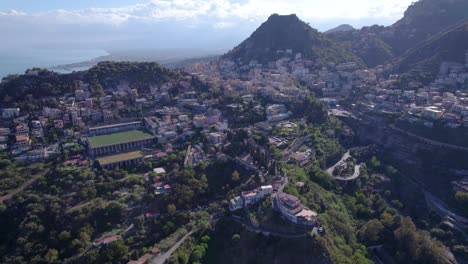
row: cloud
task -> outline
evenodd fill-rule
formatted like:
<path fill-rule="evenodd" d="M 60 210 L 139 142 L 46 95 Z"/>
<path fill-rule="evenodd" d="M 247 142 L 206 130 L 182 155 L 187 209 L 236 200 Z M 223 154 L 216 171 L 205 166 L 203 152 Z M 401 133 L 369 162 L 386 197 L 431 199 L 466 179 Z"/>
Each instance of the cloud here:
<path fill-rule="evenodd" d="M 113 40 L 132 39 L 144 40 L 145 36 L 158 36 L 158 44 L 174 45 L 178 44 L 167 40 L 172 38 L 183 39 L 188 37 L 195 38 L 199 36 L 221 40 L 220 32 L 226 31 L 226 39 L 244 37 L 252 31 L 272 13 L 287 14 L 295 13 L 303 20 L 320 29 L 326 29 L 341 23 L 348 23 L 358 27 L 370 23 L 390 24 L 400 18 L 407 7 L 413 0 L 329 0 L 325 1 L 311 0 L 146 0 L 142 3 L 111 8 L 90 8 L 75 10 L 51 10 L 46 12 L 26 13 L 20 10 L 0 11 L 0 34 L 14 36 L 6 41 L 14 46 L 14 42 L 30 43 L 51 41 L 80 43 L 89 42 L 109 42 Z M 216 34 L 209 30 L 216 29 Z"/>
<path fill-rule="evenodd" d="M 213 27 L 218 29 L 222 29 L 231 27 L 235 26 L 235 23 L 229 22 L 219 22 L 215 24 L 214 23 Z"/>
<path fill-rule="evenodd" d="M 223 21 L 227 19 L 236 20 L 243 19 L 262 20 L 273 13 L 289 14 L 294 12 L 304 19 L 321 20 L 329 20 L 338 18 L 345 19 L 358 19 L 379 17 L 397 19 L 413 0 L 381 0 L 377 2 L 373 0 L 329 0 L 325 1 L 307 0 L 249 0 L 240 2 L 224 0 L 152 0 L 145 3 L 113 8 L 91 8 L 79 10 L 52 10 L 48 12 L 27 14 L 19 11 L 1 12 L 0 16 L 17 16 L 26 17 L 41 21 L 48 20 L 65 23 L 90 24 L 98 23 L 103 24 L 120 25 L 132 20 L 148 21 L 179 20 L 215 19 Z"/>

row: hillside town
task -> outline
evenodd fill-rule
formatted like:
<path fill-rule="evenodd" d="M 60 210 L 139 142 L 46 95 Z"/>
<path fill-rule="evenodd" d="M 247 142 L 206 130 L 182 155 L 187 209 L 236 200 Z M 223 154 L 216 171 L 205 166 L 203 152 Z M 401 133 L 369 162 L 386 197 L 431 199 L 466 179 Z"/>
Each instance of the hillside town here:
<path fill-rule="evenodd" d="M 468 80 L 468 52 L 459 55 L 465 59 L 465 64 L 450 62 L 441 63 L 438 77 L 428 85 L 424 85 L 420 82 L 413 81 L 402 86 L 399 80 L 401 76 L 392 74 L 385 78 L 386 73 L 390 72 L 392 65 L 388 64 L 366 69 L 362 69 L 356 62 L 350 62 L 338 64 L 331 63 L 327 66 L 318 69 L 312 60 L 303 58 L 300 53 L 293 55 L 291 50 L 284 51 L 278 50 L 277 53 L 285 53 L 289 55 L 265 66 L 253 60 L 248 65 L 239 66 L 237 62 L 227 59 L 222 59 L 217 62 L 203 63 L 198 63 L 188 66 L 186 70 L 215 87 L 219 87 L 228 93 L 241 95 L 245 100 L 249 100 L 254 94 L 259 93 L 276 103 L 298 102 L 312 92 L 322 96 L 323 100 L 328 106 L 333 107 L 341 100 L 349 98 L 364 111 L 401 114 L 405 120 L 422 123 L 427 126 L 432 127 L 434 121 L 442 121 L 447 127 L 456 128 L 461 126 L 468 127 L 468 96 L 466 91 Z M 286 114 L 284 110 L 282 115 L 270 118 L 279 119 Z"/>
<path fill-rule="evenodd" d="M 418 66 L 402 71 L 402 62 L 411 61 L 415 48 L 425 49 L 431 44 L 403 48 L 400 55 L 392 44 L 407 41 L 393 27 L 375 26 L 358 30 L 345 26 L 350 32 L 337 37 L 314 29 L 295 15 L 272 15 L 245 41 L 222 56 L 184 61 L 178 68 L 165 68 L 154 62 L 100 61 L 88 69 L 62 74 L 50 69 L 35 68 L 3 78 L 0 85 L 0 230 L 5 234 L 0 241 L 0 263 L 154 263 L 158 264 L 243 263 L 318 263 L 328 264 L 411 263 L 462 263 L 468 257 L 467 234 L 468 168 L 466 162 L 468 151 L 468 50 L 449 61 L 437 51 L 431 61 L 433 69 Z M 357 53 L 354 46 L 364 38 L 371 47 L 384 48 L 385 62 L 370 66 L 364 52 Z M 414 30 L 414 38 L 430 35 Z"/>
<path fill-rule="evenodd" d="M 438 77 L 430 84 L 426 86 L 414 81 L 402 86 L 398 75 L 386 75 L 388 65 L 364 70 L 355 62 L 328 65 L 317 69 L 312 60 L 303 59 L 301 54 L 295 54 L 292 60 L 290 51 L 285 51 L 286 57 L 264 66 L 254 61 L 241 67 L 235 62 L 224 59 L 207 63 L 195 63 L 186 68 L 191 77 L 158 85 L 148 84 L 149 90 L 134 89 L 124 78 L 113 80 L 118 84 L 114 87 L 104 87 L 105 94 L 101 96 L 91 96 L 92 92 L 88 83 L 79 80 L 78 88 L 72 93 L 55 98 L 47 97 L 39 99 L 45 103 L 43 108 L 33 112 L 25 112 L 18 108 L 2 108 L 1 148 L 9 152 L 12 157 L 23 163 L 47 161 L 71 152 L 74 156 L 65 155 L 62 165 L 68 167 L 89 167 L 105 171 L 139 166 L 148 162 L 159 162 L 184 151 L 184 166 L 190 167 L 213 162 L 219 159 L 230 159 L 243 169 L 257 175 L 259 180 L 248 185 L 251 189 L 242 191 L 240 196 L 229 199 L 229 208 L 232 213 L 244 208 L 248 213 L 251 207 L 266 199 L 271 201 L 270 205 L 285 222 L 295 226 L 323 231 L 316 212 L 304 206 L 299 198 L 283 191 L 288 176 L 276 165 L 273 156 L 279 151 L 282 161 L 302 167 L 310 166 L 317 157 L 317 150 L 310 139 L 297 132 L 299 126 L 306 127 L 305 117 L 298 118 L 297 112 L 292 105 L 302 103 L 315 94 L 321 95 L 321 100 L 333 114 L 336 109 L 362 114 L 379 113 L 386 115 L 398 115 L 400 122 L 420 123 L 429 128 L 434 127 L 434 122 L 443 122 L 444 126 L 451 129 L 468 126 L 468 97 L 463 90 L 468 80 L 468 51 L 466 55 L 467 65 L 445 62 L 441 65 Z M 166 177 L 165 168 L 156 168 L 147 174 L 148 192 L 155 195 L 156 204 L 173 195 L 173 180 Z M 240 152 L 232 148 L 238 144 L 238 134 L 245 128 L 249 136 L 258 135 L 266 137 L 271 149 L 250 139 L 240 140 L 249 147 Z M 199 90 L 190 78 L 198 78 L 210 88 L 211 93 L 224 95 L 201 99 Z M 148 205 L 143 210 L 144 219 L 159 219 L 165 215 L 159 206 Z M 96 245 L 111 243 L 120 239 L 122 234 L 102 239 Z M 239 98 L 229 103 L 222 105 L 228 96 Z M 120 195 L 129 194 L 126 188 L 114 191 Z M 448 86 L 461 88 L 456 92 L 445 91 Z M 348 179 L 336 176 L 336 180 L 348 184 Z M 169 94 L 176 86 L 178 90 L 177 95 Z M 27 75 L 38 76 L 37 72 L 28 71 Z M 359 181 L 359 165 L 357 177 L 353 177 L 353 182 Z M 246 112 L 255 118 L 245 119 Z M 260 229 L 266 232 L 277 232 L 271 229 Z M 464 192 L 459 183 L 454 186 Z M 150 252 L 143 260 L 150 257 Z"/>

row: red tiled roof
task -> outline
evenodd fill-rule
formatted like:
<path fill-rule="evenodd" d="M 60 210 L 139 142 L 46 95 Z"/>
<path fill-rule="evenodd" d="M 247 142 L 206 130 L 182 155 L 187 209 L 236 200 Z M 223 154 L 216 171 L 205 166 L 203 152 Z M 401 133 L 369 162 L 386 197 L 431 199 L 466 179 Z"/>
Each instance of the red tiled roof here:
<path fill-rule="evenodd" d="M 291 208 L 297 207 L 301 203 L 299 199 L 296 197 L 292 195 L 283 193 L 279 193 L 281 194 L 278 194 L 278 197 L 281 202 L 287 206 Z"/>
<path fill-rule="evenodd" d="M 157 152 L 155 156 L 158 158 L 166 157 L 167 155 L 167 153 L 163 152 L 159 152 L 158 154 Z"/>
<path fill-rule="evenodd" d="M 108 244 L 121 239 L 121 236 L 119 235 L 115 235 L 113 236 L 107 237 L 97 242 L 99 243 Z"/>
<path fill-rule="evenodd" d="M 155 247 L 151 249 L 152 254 L 159 254 L 161 252 L 159 248 Z"/>
<path fill-rule="evenodd" d="M 153 178 L 153 182 L 156 183 L 160 181 L 161 177 L 160 176 L 156 176 L 154 177 Z"/>
<path fill-rule="evenodd" d="M 145 218 L 155 218 L 160 216 L 160 213 L 158 212 L 156 213 L 145 213 Z"/>
<path fill-rule="evenodd" d="M 138 262 L 141 263 L 146 263 L 146 262 L 151 256 L 151 255 L 147 253 L 147 254 L 144 255 L 138 259 Z"/>

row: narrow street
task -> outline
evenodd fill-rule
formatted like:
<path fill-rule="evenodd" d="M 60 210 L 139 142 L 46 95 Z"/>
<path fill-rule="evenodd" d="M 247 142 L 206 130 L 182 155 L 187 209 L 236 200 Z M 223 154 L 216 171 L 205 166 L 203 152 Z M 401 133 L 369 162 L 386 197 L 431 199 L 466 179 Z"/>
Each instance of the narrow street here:
<path fill-rule="evenodd" d="M 184 243 L 186 239 L 192 235 L 195 231 L 196 230 L 193 230 L 189 232 L 184 236 L 175 244 L 167 251 L 159 255 L 152 259 L 151 263 L 154 264 L 164 264 L 167 260 L 172 254 L 175 251 Z"/>
<path fill-rule="evenodd" d="M 25 182 L 20 186 L 17 188 L 12 190 L 6 195 L 2 197 L 0 197 L 0 202 L 2 203 L 10 199 L 15 195 L 19 193 L 31 185 L 39 178 L 42 176 L 43 176 L 48 173 L 50 169 L 47 169 L 42 172 L 34 176 L 30 179 Z"/>

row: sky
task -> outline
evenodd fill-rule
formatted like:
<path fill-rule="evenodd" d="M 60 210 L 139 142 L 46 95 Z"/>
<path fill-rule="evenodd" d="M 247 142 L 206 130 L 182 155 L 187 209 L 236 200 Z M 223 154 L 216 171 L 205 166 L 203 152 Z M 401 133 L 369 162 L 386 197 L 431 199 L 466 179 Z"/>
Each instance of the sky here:
<path fill-rule="evenodd" d="M 402 17 L 405 10 L 414 0 L 261 0 L 81 0 L 77 1 L 59 0 L 0 0 L 0 34 L 2 38 L 0 48 L 34 48 L 49 47 L 96 48 L 109 50 L 116 49 L 225 49 L 232 48 L 248 36 L 273 13 L 284 14 L 295 14 L 313 27 L 323 31 L 346 23 L 358 28 L 372 24 L 391 25 Z"/>

